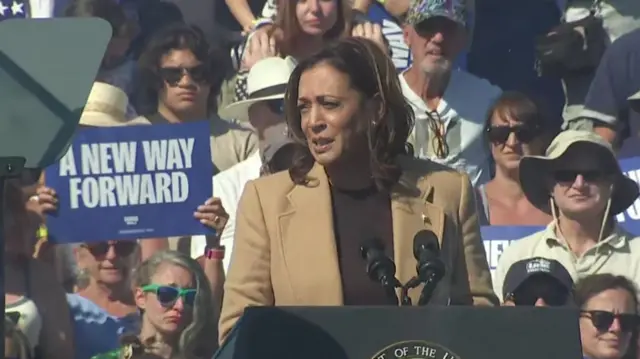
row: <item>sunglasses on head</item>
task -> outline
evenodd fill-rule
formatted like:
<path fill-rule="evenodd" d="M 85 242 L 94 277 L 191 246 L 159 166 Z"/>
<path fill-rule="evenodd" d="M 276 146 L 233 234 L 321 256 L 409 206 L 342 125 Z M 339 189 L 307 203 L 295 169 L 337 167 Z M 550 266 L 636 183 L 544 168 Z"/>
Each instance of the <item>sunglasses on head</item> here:
<path fill-rule="evenodd" d="M 197 293 L 197 289 L 183 289 L 171 286 L 154 284 L 150 284 L 141 288 L 144 292 L 148 293 L 152 293 L 156 294 L 158 300 L 163 306 L 168 307 L 173 306 L 180 297 L 182 298 L 184 305 L 190 306 L 194 306 L 195 298 Z"/>
<path fill-rule="evenodd" d="M 82 245 L 95 257 L 101 257 L 106 255 L 109 251 L 111 246 L 113 247 L 115 254 L 120 257 L 125 257 L 131 255 L 135 250 L 137 246 L 137 242 L 133 241 L 117 241 L 112 243 L 108 242 L 103 242 L 93 243 Z"/>
<path fill-rule="evenodd" d="M 606 311 L 592 310 L 590 311 L 581 311 L 581 317 L 588 318 L 590 319 L 594 327 L 600 332 L 608 332 L 615 318 L 617 319 L 622 332 L 630 332 L 636 330 L 640 325 L 640 316 L 633 314 L 617 314 Z"/>
<path fill-rule="evenodd" d="M 160 76 L 168 85 L 173 87 L 178 85 L 178 84 L 187 73 L 193 81 L 197 83 L 207 83 L 207 71 L 205 65 L 198 65 L 193 67 L 164 67 L 160 68 L 159 72 Z"/>
<path fill-rule="evenodd" d="M 534 140 L 539 133 L 539 129 L 534 126 L 521 125 L 511 126 L 492 126 L 488 126 L 486 130 L 488 138 L 491 142 L 499 144 L 506 143 L 511 133 L 515 135 L 517 140 L 522 143 L 528 143 Z"/>
<path fill-rule="evenodd" d="M 555 171 L 553 175 L 556 182 L 567 182 L 574 183 L 578 175 L 581 175 L 585 181 L 590 182 L 597 182 L 606 179 L 609 175 L 607 172 L 599 170 L 559 170 Z"/>

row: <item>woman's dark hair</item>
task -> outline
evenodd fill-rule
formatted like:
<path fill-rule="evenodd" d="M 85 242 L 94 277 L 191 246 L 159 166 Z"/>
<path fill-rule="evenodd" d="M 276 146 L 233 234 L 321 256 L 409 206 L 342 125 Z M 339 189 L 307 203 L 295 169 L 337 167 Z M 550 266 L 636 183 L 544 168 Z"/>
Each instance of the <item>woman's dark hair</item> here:
<path fill-rule="evenodd" d="M 97 17 L 103 19 L 109 23 L 112 29 L 112 35 L 115 37 L 127 34 L 131 30 L 131 25 L 122 6 L 113 0 L 73 0 L 67 7 L 64 12 L 65 17 Z"/>
<path fill-rule="evenodd" d="M 634 282 L 623 276 L 617 276 L 610 274 L 594 274 L 581 279 L 576 285 L 574 295 L 576 305 L 580 308 L 583 308 L 591 298 L 607 290 L 620 289 L 627 291 L 632 298 L 634 305 L 635 312 L 638 313 L 638 292 Z"/>
<path fill-rule="evenodd" d="M 30 232 L 31 228 L 31 218 L 26 207 L 27 200 L 20 178 L 13 178 L 6 181 L 4 192 L 5 196 L 3 205 L 5 210 L 3 211 L 5 230 L 9 232 L 11 238 L 6 238 L 4 243 L 6 251 L 7 246 L 19 246 L 19 251 L 15 254 L 20 257 L 31 254 L 33 249 L 31 246 L 32 242 L 25 243 L 23 239 L 32 237 Z"/>
<path fill-rule="evenodd" d="M 212 76 L 210 56 L 210 48 L 203 33 L 198 27 L 181 23 L 177 23 L 168 26 L 162 29 L 150 39 L 138 61 L 140 88 L 139 89 L 137 109 L 141 114 L 146 115 L 151 113 L 155 113 L 157 109 L 158 91 L 163 88 L 164 84 L 160 74 L 161 58 L 173 50 L 190 50 L 198 60 L 208 67 L 207 71 L 208 77 Z M 211 78 L 209 78 L 209 84 L 211 84 Z"/>
<path fill-rule="evenodd" d="M 315 55 L 299 63 L 290 77 L 285 98 L 285 114 L 293 139 L 302 146 L 289 171 L 292 180 L 297 184 L 304 184 L 308 182 L 307 174 L 313 166 L 314 159 L 308 148 L 304 132 L 301 127 L 301 117 L 298 105 L 298 96 L 300 80 L 303 73 L 321 64 L 327 64 L 348 77 L 351 87 L 361 94 L 363 101 L 370 100 L 380 101 L 380 118 L 374 118 L 366 121 L 368 143 L 373 180 L 380 189 L 388 188 L 397 182 L 401 174 L 401 169 L 396 163 L 396 157 L 400 155 L 413 155 L 412 147 L 406 142 L 414 124 L 414 112 L 406 101 L 402 92 L 394 65 L 381 48 L 372 41 L 358 38 L 348 38 L 330 45 Z"/>
<path fill-rule="evenodd" d="M 490 126 L 492 117 L 496 114 L 516 120 L 526 125 L 542 127 L 544 122 L 543 114 L 538 104 L 526 95 L 522 93 L 514 91 L 505 91 L 498 97 L 489 109 L 486 120 L 486 126 Z"/>
<path fill-rule="evenodd" d="M 278 40 L 278 49 L 285 55 L 289 54 L 295 45 L 295 41 L 302 31 L 296 15 L 296 1 L 286 0 L 278 0 L 277 5 L 278 12 L 276 16 L 274 29 L 278 28 L 282 30 L 283 38 Z M 333 27 L 324 34 L 324 38 L 328 40 L 335 40 L 350 34 L 352 18 L 350 0 L 336 0 L 338 4 L 338 12 L 336 22 Z"/>

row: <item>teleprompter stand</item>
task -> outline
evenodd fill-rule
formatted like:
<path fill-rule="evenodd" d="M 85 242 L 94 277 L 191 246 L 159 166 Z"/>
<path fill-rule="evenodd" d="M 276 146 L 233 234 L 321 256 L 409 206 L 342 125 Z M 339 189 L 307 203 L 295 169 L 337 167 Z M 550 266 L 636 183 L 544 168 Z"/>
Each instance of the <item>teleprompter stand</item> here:
<path fill-rule="evenodd" d="M 579 335 L 578 310 L 559 308 L 511 307 L 492 308 L 451 306 L 447 307 L 428 306 L 424 307 L 260 307 L 248 308 L 226 341 L 215 355 L 213 359 L 298 359 L 418 359 L 582 359 Z"/>
<path fill-rule="evenodd" d="M 5 20 L 0 22 L 0 288 L 4 288 L 4 202 L 6 181 L 21 174 L 24 169 L 42 169 L 58 160 L 65 152 L 70 143 L 103 57 L 111 35 L 111 28 L 106 21 L 98 19 L 67 18 L 63 19 Z M 4 341 L 0 341 L 0 352 L 4 352 Z M 0 331 L 4 332 L 4 319 L 0 324 Z M 0 301 L 4 308 L 4 294 Z"/>

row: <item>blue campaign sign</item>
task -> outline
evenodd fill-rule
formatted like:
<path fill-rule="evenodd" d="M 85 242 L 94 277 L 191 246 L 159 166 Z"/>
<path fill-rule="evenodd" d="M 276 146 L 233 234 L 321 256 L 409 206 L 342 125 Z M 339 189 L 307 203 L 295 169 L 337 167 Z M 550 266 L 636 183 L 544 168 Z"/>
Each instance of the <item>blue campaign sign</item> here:
<path fill-rule="evenodd" d="M 57 191 L 59 203 L 57 213 L 48 218 L 47 224 L 52 241 L 56 243 L 67 243 L 186 235 L 209 234 L 213 232 L 193 217 L 194 210 L 212 195 L 212 167 L 208 121 L 199 121 L 195 123 L 80 129 L 66 155 L 57 163 L 47 168 L 45 176 L 47 185 Z"/>
<path fill-rule="evenodd" d="M 505 250 L 511 243 L 512 241 L 520 239 L 542 230 L 546 227 L 540 226 L 481 226 L 481 234 L 488 262 L 492 275 L 497 267 L 500 257 Z"/>
<path fill-rule="evenodd" d="M 619 224 L 628 231 L 634 234 L 640 234 L 640 202 L 637 198 L 634 203 L 622 213 L 618 214 L 616 218 Z M 619 160 L 620 165 L 626 176 L 638 183 L 640 182 L 640 157 L 633 157 L 630 158 Z"/>
<path fill-rule="evenodd" d="M 401 27 L 390 13 L 376 0 L 369 8 L 367 16 L 371 22 L 379 24 L 382 29 L 383 35 L 387 40 L 392 51 L 392 60 L 398 71 L 403 71 L 410 66 L 412 62 L 411 58 L 411 54 L 407 45 L 404 40 L 402 29 Z"/>

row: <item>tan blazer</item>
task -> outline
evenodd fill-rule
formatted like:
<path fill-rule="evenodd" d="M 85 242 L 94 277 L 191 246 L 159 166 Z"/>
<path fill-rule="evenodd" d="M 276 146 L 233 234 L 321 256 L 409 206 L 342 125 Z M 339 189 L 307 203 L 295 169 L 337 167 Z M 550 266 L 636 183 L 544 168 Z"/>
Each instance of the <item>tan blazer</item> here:
<path fill-rule="evenodd" d="M 316 164 L 308 175 L 314 179 L 308 186 L 294 185 L 286 171 L 246 183 L 237 212 L 234 246 L 226 283 L 219 330 L 221 343 L 248 306 L 289 306 L 293 305 L 338 306 L 344 303 L 334 235 L 329 181 L 322 167 Z M 425 229 L 432 230 L 439 238 L 442 258 L 448 271 L 438 287 L 438 291 L 447 291 L 452 304 L 497 305 L 497 298 L 492 290 L 491 277 L 479 229 L 474 192 L 467 176 L 447 167 L 432 162 L 403 157 L 398 161 L 404 170 L 400 182 L 393 189 L 391 202 L 392 210 L 394 253 L 397 269 L 396 276 L 403 284 L 416 274 L 416 261 L 413 255 L 413 237 L 419 231 Z M 421 286 L 410 291 L 413 303 L 417 303 L 421 292 Z"/>

